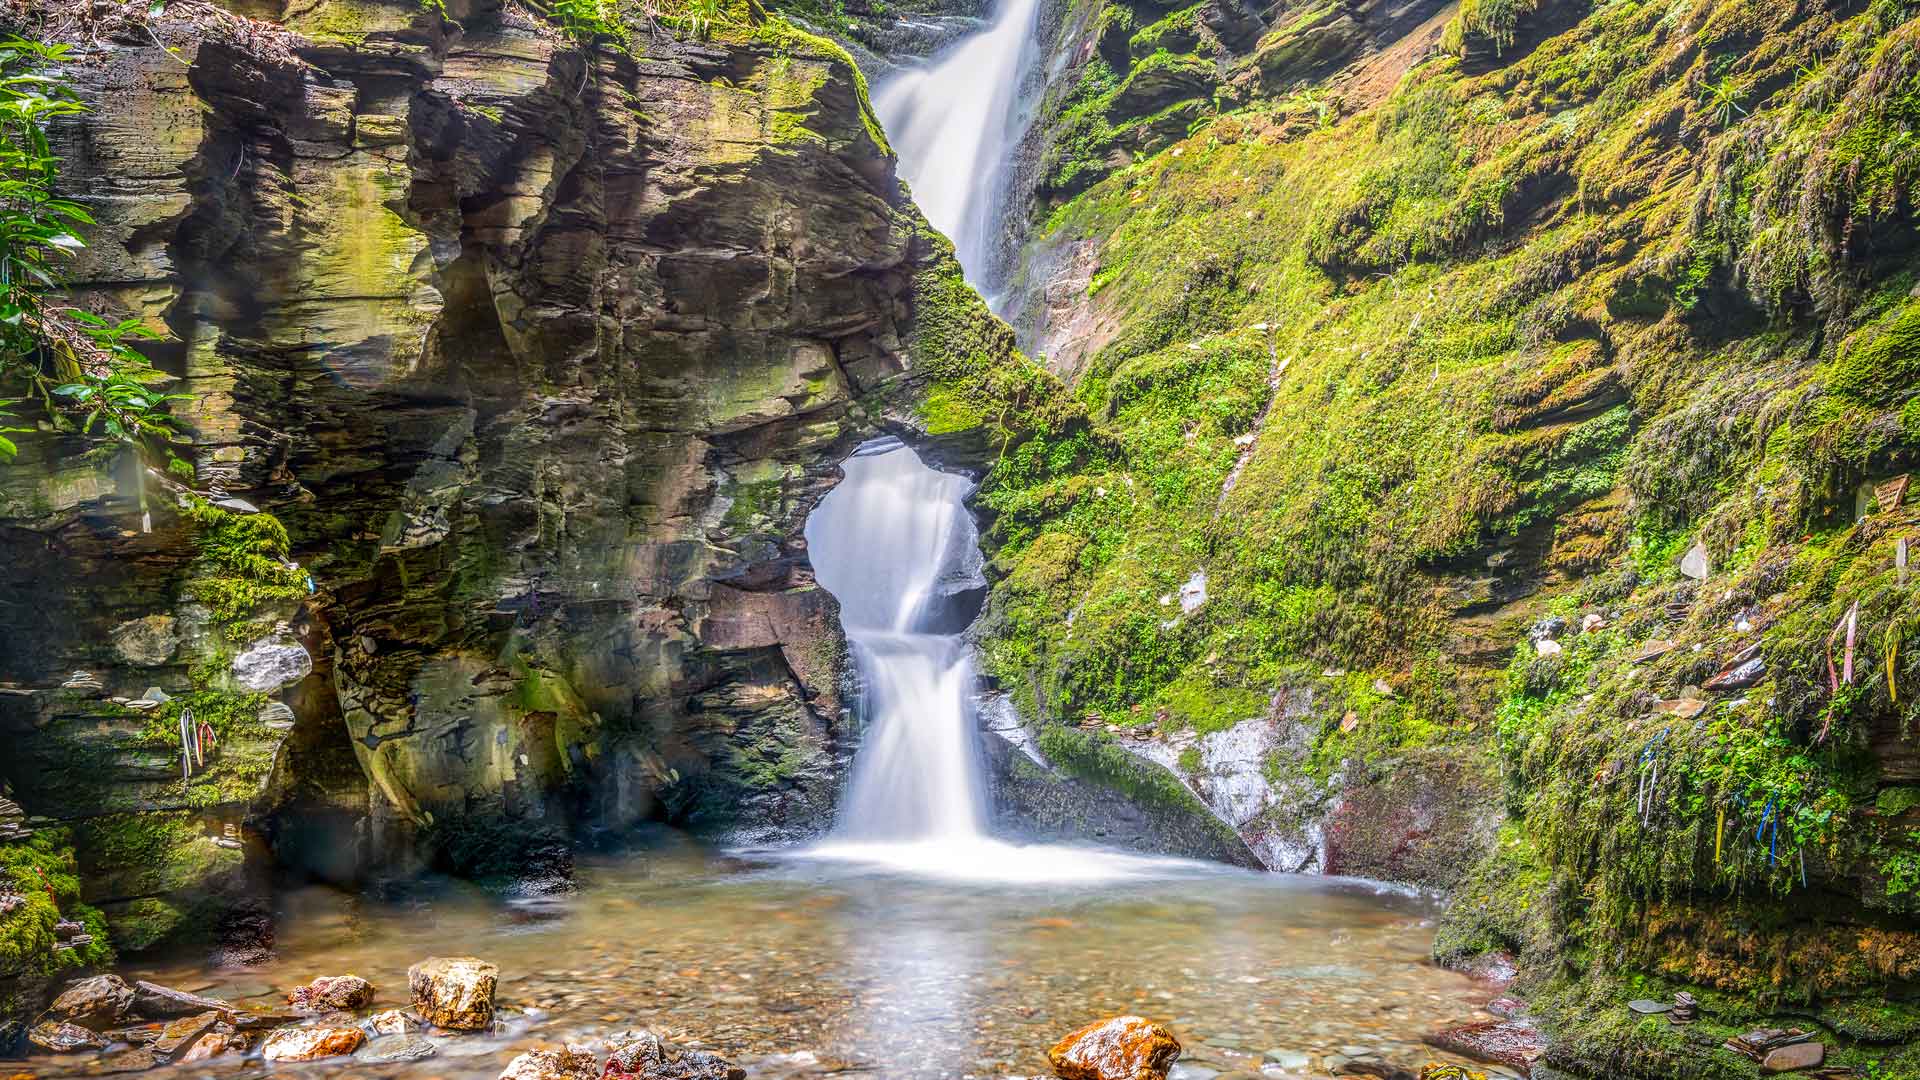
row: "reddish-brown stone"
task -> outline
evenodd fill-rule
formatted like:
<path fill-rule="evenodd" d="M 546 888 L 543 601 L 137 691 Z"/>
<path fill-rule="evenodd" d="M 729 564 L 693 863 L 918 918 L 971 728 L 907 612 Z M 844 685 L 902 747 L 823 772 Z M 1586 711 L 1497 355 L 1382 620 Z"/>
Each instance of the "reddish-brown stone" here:
<path fill-rule="evenodd" d="M 305 1061 L 350 1054 L 358 1050 L 365 1041 L 365 1033 L 356 1027 L 286 1027 L 275 1030 L 268 1036 L 262 1048 L 262 1056 L 269 1061 Z"/>
<path fill-rule="evenodd" d="M 341 976 L 322 976 L 305 985 L 290 991 L 285 997 L 298 1013 L 324 1013 L 338 1011 L 356 1011 L 371 1005 L 374 995 L 374 987 L 366 979 L 350 974 Z"/>
<path fill-rule="evenodd" d="M 1544 1038 L 1531 1022 L 1507 1019 L 1459 1026 L 1425 1036 L 1423 1041 L 1431 1046 L 1480 1061 L 1505 1065 L 1526 1073 L 1545 1050 Z"/>

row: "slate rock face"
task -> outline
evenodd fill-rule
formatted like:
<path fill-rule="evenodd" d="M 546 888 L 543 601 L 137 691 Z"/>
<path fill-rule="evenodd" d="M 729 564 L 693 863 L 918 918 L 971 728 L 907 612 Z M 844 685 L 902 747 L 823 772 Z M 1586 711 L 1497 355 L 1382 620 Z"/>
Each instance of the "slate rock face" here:
<path fill-rule="evenodd" d="M 925 347 L 925 324 L 968 335 L 967 362 L 1025 364 L 970 289 L 955 308 L 929 309 L 925 281 L 960 276 L 901 188 L 844 52 L 798 33 L 771 44 L 648 43 L 644 56 L 568 42 L 548 25 L 486 3 L 452 3 L 446 20 L 413 4 L 324 0 L 263 24 L 208 6 L 106 13 L 75 46 L 71 76 L 91 112 L 55 134 L 68 186 L 101 221 L 73 265 L 77 301 L 167 331 L 155 363 L 176 376 L 192 484 L 170 485 L 51 437 L 25 437 L 0 491 L 0 625 L 0 728 L 20 749 L 0 769 L 28 813 L 75 822 L 89 901 L 103 907 L 123 952 L 184 936 L 216 937 L 231 911 L 261 911 L 268 822 L 276 856 L 338 881 L 411 868 L 484 850 L 503 832 L 550 846 L 579 830 L 661 819 L 746 840 L 797 838 L 825 827 L 854 744 L 841 704 L 847 669 L 834 600 L 812 581 L 801 527 L 854 445 L 884 430 L 928 442 L 916 409 L 951 350 Z M 211 563 L 207 514 L 241 531 L 285 527 L 289 544 L 257 567 L 281 588 L 254 598 Z M 219 728 L 210 757 L 167 727 L 183 708 Z M 152 685 L 171 697 L 158 714 L 125 707 Z M 992 442 L 947 435 L 949 464 Z M 152 503 L 153 532 L 140 532 L 139 483 Z M 205 512 L 180 511 L 187 488 L 205 497 Z"/>

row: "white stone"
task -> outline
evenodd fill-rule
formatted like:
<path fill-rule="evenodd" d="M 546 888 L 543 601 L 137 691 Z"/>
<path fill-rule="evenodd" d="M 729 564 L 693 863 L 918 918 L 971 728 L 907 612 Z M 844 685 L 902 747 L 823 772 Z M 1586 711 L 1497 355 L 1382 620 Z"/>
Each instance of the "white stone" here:
<path fill-rule="evenodd" d="M 1538 656 L 1548 656 L 1562 654 L 1563 648 L 1559 643 L 1551 639 L 1543 638 L 1533 642 Z"/>
<path fill-rule="evenodd" d="M 1683 575 L 1698 580 L 1704 580 L 1710 575 L 1710 561 L 1709 554 L 1703 542 L 1697 541 L 1681 560 L 1679 569 Z"/>
<path fill-rule="evenodd" d="M 1208 598 L 1206 573 L 1202 570 L 1194 572 L 1180 590 L 1179 595 L 1180 604 L 1183 614 L 1190 614 L 1206 603 Z"/>
<path fill-rule="evenodd" d="M 231 673 L 240 686 L 251 692 L 273 692 L 304 679 L 313 669 L 312 658 L 302 645 L 287 639 L 262 638 L 233 659 Z"/>

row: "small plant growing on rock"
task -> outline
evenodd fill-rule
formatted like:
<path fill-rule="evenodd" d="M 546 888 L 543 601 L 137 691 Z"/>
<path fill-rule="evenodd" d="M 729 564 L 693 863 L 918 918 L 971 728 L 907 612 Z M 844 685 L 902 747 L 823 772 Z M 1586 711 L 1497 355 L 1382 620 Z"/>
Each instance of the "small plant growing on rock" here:
<path fill-rule="evenodd" d="M 67 60 L 67 46 L 12 38 L 0 42 L 0 377 L 24 385 L 43 407 L 51 427 L 62 432 L 107 440 L 109 450 L 124 446 L 155 455 L 178 435 L 166 407 L 187 395 L 161 393 L 153 387 L 165 380 L 129 342 L 158 336 L 138 320 L 112 322 L 86 311 L 48 306 L 44 294 L 59 284 L 57 261 L 85 247 L 78 233 L 95 222 L 84 206 L 54 194 L 60 165 L 50 146 L 46 127 L 56 119 L 85 111 L 68 85 L 45 70 Z M 0 436 L 0 460 L 17 455 L 17 445 Z M 8 426 L 3 432 L 16 434 L 32 429 Z M 0 410 L 22 400 L 0 400 Z"/>

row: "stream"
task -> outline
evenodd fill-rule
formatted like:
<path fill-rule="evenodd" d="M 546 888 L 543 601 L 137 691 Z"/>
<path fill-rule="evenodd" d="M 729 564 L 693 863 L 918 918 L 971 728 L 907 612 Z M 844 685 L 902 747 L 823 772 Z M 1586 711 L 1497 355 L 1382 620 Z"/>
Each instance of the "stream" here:
<path fill-rule="evenodd" d="M 583 861 L 580 892 L 555 904 L 513 905 L 462 887 L 426 903 L 388 906 L 317 888 L 286 895 L 275 961 L 247 972 L 209 972 L 188 964 L 127 974 L 266 1005 L 317 974 L 354 972 L 374 981 L 378 1008 L 406 1006 L 406 966 L 427 955 L 479 955 L 500 965 L 503 1030 L 495 1035 L 433 1037 L 440 1054 L 424 1062 L 380 1064 L 363 1051 L 346 1066 L 353 1076 L 493 1080 L 512 1055 L 536 1043 L 590 1043 L 637 1025 L 723 1053 L 758 1077 L 837 1075 L 909 1079 L 1046 1075 L 1044 1050 L 1064 1033 L 1098 1016 L 1135 1011 L 1166 1022 L 1187 1048 L 1174 1080 L 1238 1073 L 1302 1077 L 1348 1058 L 1372 1058 L 1410 1068 L 1444 1057 L 1418 1045 L 1421 1034 L 1474 1015 L 1488 988 L 1426 962 L 1432 911 L 1427 901 L 1355 882 L 1264 874 L 1171 861 L 1136 876 L 1054 885 L 951 881 L 837 861 L 726 856 L 671 842 L 642 856 Z M 261 1062 L 219 1059 L 189 1067 L 206 1075 L 258 1075 Z M 101 1058 L 71 1058 L 72 1075 L 95 1074 Z M 44 1075 L 62 1075 L 61 1059 L 42 1059 Z M 325 1062 L 276 1070 L 330 1071 Z"/>

